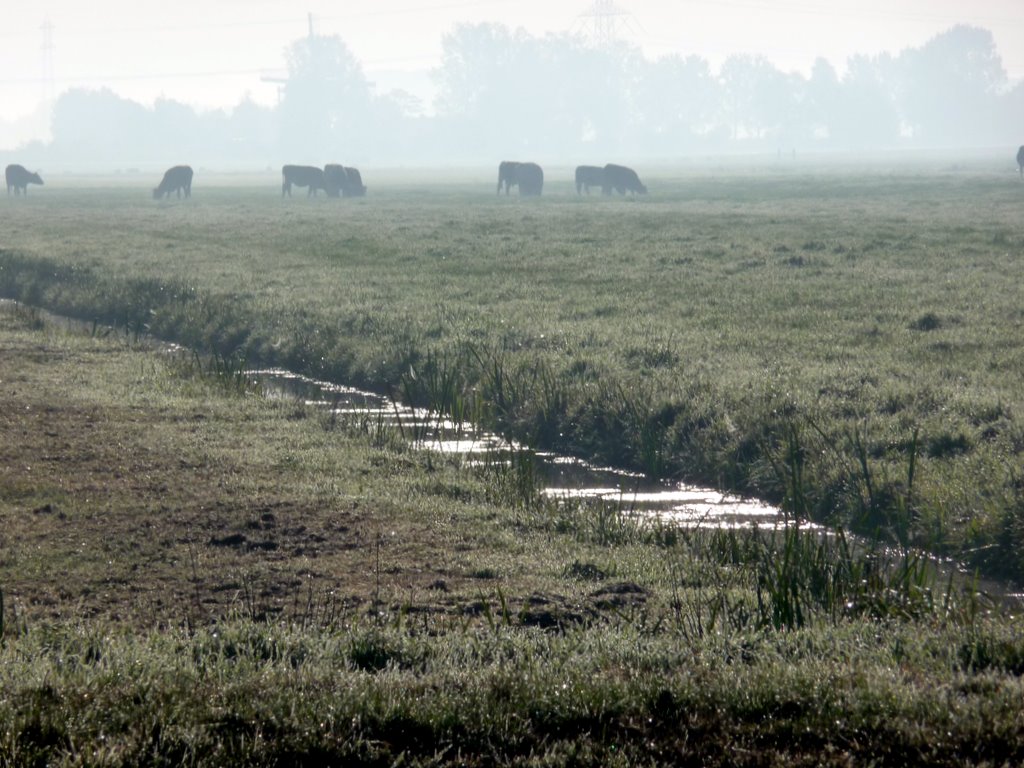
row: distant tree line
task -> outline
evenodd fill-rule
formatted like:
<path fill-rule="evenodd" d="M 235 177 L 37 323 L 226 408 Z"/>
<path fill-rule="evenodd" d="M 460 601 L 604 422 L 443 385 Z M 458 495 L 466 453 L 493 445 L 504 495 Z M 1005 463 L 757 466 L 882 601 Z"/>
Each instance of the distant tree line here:
<path fill-rule="evenodd" d="M 310 36 L 293 42 L 286 51 L 288 74 L 278 106 L 269 109 L 245 99 L 232 110 L 204 112 L 165 98 L 148 108 L 104 90 L 70 90 L 54 105 L 52 143 L 23 148 L 36 162 L 113 164 L 119 167 L 175 163 L 277 167 L 282 161 L 321 164 L 324 160 L 373 164 L 422 164 L 487 162 L 512 157 L 571 162 L 596 157 L 669 157 L 711 152 L 827 149 L 860 150 L 902 147 L 1016 146 L 1024 142 L 1024 84 L 1011 85 L 989 30 L 960 25 L 900 54 L 850 57 L 842 74 L 824 58 L 817 59 L 809 76 L 782 72 L 761 55 L 731 55 L 716 73 L 705 58 L 677 55 L 650 60 L 626 43 L 599 49 L 569 34 L 537 37 L 494 24 L 460 25 L 443 39 L 443 59 L 435 74 L 439 95 L 429 116 L 407 92 L 377 93 L 346 44 L 335 36 Z"/>

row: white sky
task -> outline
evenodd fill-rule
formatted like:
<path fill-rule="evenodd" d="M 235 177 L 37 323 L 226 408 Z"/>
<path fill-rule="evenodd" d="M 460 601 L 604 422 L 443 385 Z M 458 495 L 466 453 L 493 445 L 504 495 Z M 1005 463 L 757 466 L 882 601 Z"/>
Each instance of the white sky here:
<path fill-rule="evenodd" d="M 307 32 L 310 12 L 317 33 L 339 35 L 361 61 L 369 77 L 385 90 L 399 84 L 413 89 L 427 78 L 403 78 L 395 72 L 428 70 L 439 62 L 442 35 L 461 22 L 495 21 L 536 35 L 581 29 L 595 0 L 377 0 L 361 3 L 342 0 L 309 0 L 303 5 L 276 0 L 4 0 L 0 9 L 0 122 L 9 122 L 34 112 L 46 93 L 43 22 L 52 24 L 53 95 L 72 87 L 107 87 L 124 96 L 148 104 L 162 95 L 201 108 L 234 107 L 247 92 L 256 102 L 271 104 L 276 98 L 275 85 L 262 81 L 260 76 L 284 70 L 283 49 Z M 716 68 L 731 53 L 761 53 L 783 70 L 808 72 L 814 59 L 821 55 L 842 71 L 848 56 L 915 47 L 960 22 L 990 29 L 1011 79 L 1024 78 L 1024 0 L 614 0 L 625 35 L 651 59 L 672 52 L 701 55 Z"/>

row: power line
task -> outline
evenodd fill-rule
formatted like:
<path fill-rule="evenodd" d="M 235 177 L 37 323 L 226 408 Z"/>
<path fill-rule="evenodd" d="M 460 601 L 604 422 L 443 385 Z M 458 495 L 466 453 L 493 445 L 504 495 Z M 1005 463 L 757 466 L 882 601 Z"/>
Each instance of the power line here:
<path fill-rule="evenodd" d="M 181 72 L 172 72 L 118 75 L 82 75 L 67 77 L 54 78 L 54 82 L 63 84 L 100 81 L 108 82 L 156 80 L 174 78 L 191 78 L 257 75 L 268 72 L 267 68 L 254 69 Z M 41 77 L 30 77 L 26 78 L 16 78 L 0 79 L 0 85 L 21 85 L 42 84 L 45 79 Z"/>
<path fill-rule="evenodd" d="M 96 30 L 115 36 L 129 32 L 141 32 L 238 29 L 274 26 L 291 26 L 308 25 L 309 14 L 304 17 L 294 16 L 269 19 L 179 24 L 129 24 L 122 26 L 114 26 L 100 23 L 92 24 L 76 25 L 77 30 Z M 428 6 L 413 6 L 395 9 L 351 12 L 341 14 L 315 15 L 317 21 L 349 21 L 355 19 L 395 16 L 406 16 L 450 10 L 465 9 L 475 9 L 485 6 L 512 5 L 517 4 L 517 0 L 486 0 L 482 2 L 467 2 L 440 4 Z M 23 37 L 20 31 L 10 31 L 0 32 L 0 39 L 15 39 Z"/>
<path fill-rule="evenodd" d="M 906 11 L 891 7 L 873 10 L 833 8 L 826 10 L 819 6 L 785 2 L 758 2 L 754 0 L 681 0 L 681 4 L 719 8 L 725 7 L 772 13 L 776 16 L 785 13 L 790 13 L 821 18 L 832 18 L 841 17 L 865 20 L 871 20 L 880 18 L 913 21 L 928 21 L 953 24 L 962 22 L 964 16 L 976 16 L 988 23 L 997 23 L 1007 25 L 1024 25 L 1024 14 L 1012 17 L 997 15 L 982 11 L 973 13 L 967 8 L 957 11 L 958 16 L 922 11 Z"/>

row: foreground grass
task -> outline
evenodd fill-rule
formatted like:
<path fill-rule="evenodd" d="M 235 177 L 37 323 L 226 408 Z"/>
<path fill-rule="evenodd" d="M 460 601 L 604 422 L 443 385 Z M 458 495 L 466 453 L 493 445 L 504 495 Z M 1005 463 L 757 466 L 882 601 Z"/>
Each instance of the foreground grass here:
<path fill-rule="evenodd" d="M 1018 179 L 987 172 L 911 167 L 838 174 L 797 167 L 742 175 L 710 169 L 675 178 L 652 179 L 653 195 L 636 203 L 552 194 L 530 203 L 492 196 L 490 183 L 382 184 L 362 201 L 280 200 L 271 185 L 209 187 L 187 204 L 157 205 L 129 187 L 47 189 L 47 195 L 1 209 L 7 233 L 0 259 L 0 293 L 82 318 L 113 322 L 221 354 L 386 390 L 469 415 L 534 446 L 556 448 L 666 477 L 695 479 L 784 503 L 795 514 L 846 525 L 897 544 L 925 546 L 1000 576 L 1024 577 L 1024 476 L 1018 266 L 1024 244 Z"/>
<path fill-rule="evenodd" d="M 4 652 L 2 708 L 7 729 L 0 744 L 12 763 L 241 765 L 246 764 L 597 765 L 676 764 L 713 765 L 1012 765 L 1024 758 L 1020 677 L 1000 669 L 971 669 L 964 659 L 978 635 L 898 626 L 853 626 L 839 632 L 683 641 L 666 633 L 653 637 L 627 626 L 552 635 L 509 628 L 436 633 L 405 627 L 346 627 L 331 632 L 230 623 L 188 635 L 177 633 L 141 636 L 76 627 L 10 640 Z"/>
<path fill-rule="evenodd" d="M 865 563 L 812 543 L 784 590 L 772 585 L 791 556 L 773 537 L 645 529 L 605 510 L 546 505 L 518 490 L 501 469 L 481 472 L 407 449 L 391 435 L 314 415 L 298 403 L 266 401 L 214 369 L 138 346 L 130 338 L 67 333 L 22 310 L 0 312 L 0 586 L 4 599 L 0 652 L 0 762 L 6 765 L 500 764 L 573 765 L 697 764 L 704 765 L 997 765 L 1024 760 L 1024 646 L 1017 619 L 994 610 L 978 596 L 933 582 L 883 583 L 831 600 L 826 595 L 846 584 L 830 566 Z M 785 613 L 793 598 L 801 605 L 801 621 Z M 866 571 L 851 581 L 875 583 Z"/>

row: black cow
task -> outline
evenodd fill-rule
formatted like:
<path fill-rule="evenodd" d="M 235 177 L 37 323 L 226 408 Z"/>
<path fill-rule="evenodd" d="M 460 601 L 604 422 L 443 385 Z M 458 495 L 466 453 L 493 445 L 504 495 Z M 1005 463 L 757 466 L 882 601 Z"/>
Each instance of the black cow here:
<path fill-rule="evenodd" d="M 339 164 L 326 164 L 323 169 L 323 173 L 326 193 L 330 197 L 340 197 L 344 188 L 347 184 L 347 175 L 343 166 Z"/>
<path fill-rule="evenodd" d="M 504 185 L 506 194 L 509 194 L 510 188 L 516 183 L 517 169 L 520 163 L 513 161 L 502 161 L 499 166 L 499 176 L 497 188 L 497 194 L 500 194 Z"/>
<path fill-rule="evenodd" d="M 182 191 L 186 198 L 190 198 L 193 175 L 193 169 L 186 165 L 179 165 L 171 168 L 166 171 L 159 185 L 153 191 L 153 199 L 159 199 L 169 196 L 173 191 L 180 200 Z"/>
<path fill-rule="evenodd" d="M 518 186 L 519 196 L 541 196 L 543 186 L 543 171 L 540 166 L 535 163 L 529 162 L 524 163 L 512 161 L 502 161 L 499 166 L 499 175 L 497 191 L 500 195 L 503 185 L 507 196 L 512 186 Z"/>
<path fill-rule="evenodd" d="M 13 187 L 15 195 L 24 194 L 27 196 L 27 187 L 29 183 L 43 185 L 44 183 L 39 174 L 30 172 L 21 165 L 17 164 L 9 164 L 5 170 L 5 178 L 9 196 Z"/>
<path fill-rule="evenodd" d="M 595 166 L 589 166 L 581 165 L 576 168 L 575 173 L 575 182 L 578 195 L 585 189 L 589 196 L 591 186 L 604 188 L 605 173 L 603 168 Z"/>
<path fill-rule="evenodd" d="M 1024 178 L 1024 146 L 1021 146 L 1018 151 L 1016 157 L 1020 172 L 1022 178 Z"/>
<path fill-rule="evenodd" d="M 308 187 L 307 196 L 316 195 L 318 190 L 327 190 L 324 177 L 324 171 L 318 167 L 294 165 L 283 165 L 282 170 L 282 198 L 286 193 L 291 197 L 291 188 L 293 184 L 300 187 Z"/>
<path fill-rule="evenodd" d="M 344 196 L 349 197 L 358 197 L 365 196 L 367 188 L 363 185 L 360 173 L 357 169 L 336 164 L 328 164 L 323 169 L 326 194 L 332 197 Z"/>
<path fill-rule="evenodd" d="M 347 187 L 343 188 L 343 192 L 346 196 L 361 197 L 366 195 L 367 188 L 362 181 L 361 175 L 358 169 L 351 167 L 345 167 L 345 170 L 348 183 Z"/>
<path fill-rule="evenodd" d="M 604 183 L 602 189 L 603 195 L 610 195 L 613 190 L 623 195 L 627 192 L 631 192 L 635 194 L 647 194 L 647 188 L 641 183 L 637 174 L 633 169 L 623 166 L 608 163 L 604 168 Z"/>

